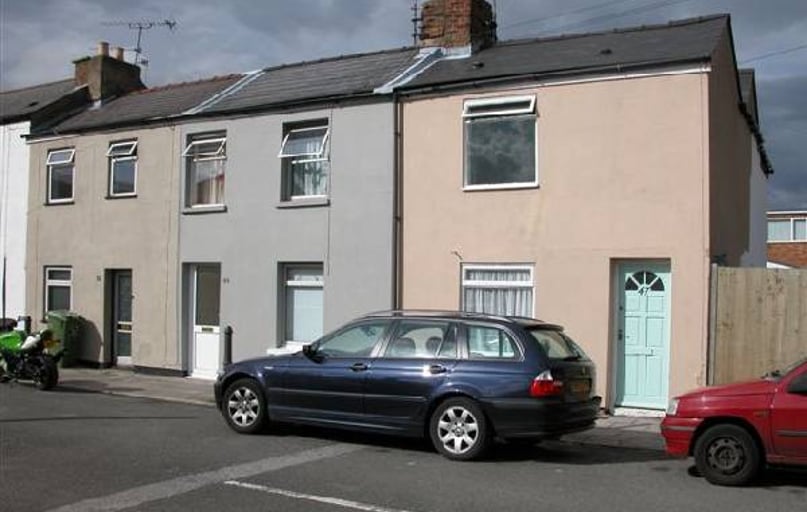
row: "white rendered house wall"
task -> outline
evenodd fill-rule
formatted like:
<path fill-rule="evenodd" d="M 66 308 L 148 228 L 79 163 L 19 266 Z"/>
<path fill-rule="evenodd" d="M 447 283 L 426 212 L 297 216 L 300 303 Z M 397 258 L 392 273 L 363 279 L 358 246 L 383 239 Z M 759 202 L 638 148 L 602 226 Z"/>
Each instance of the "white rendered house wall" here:
<path fill-rule="evenodd" d="M 31 312 L 26 312 L 25 297 L 25 264 L 27 221 L 28 184 L 29 166 L 29 147 L 21 136 L 29 133 L 30 125 L 28 121 L 0 126 L 0 259 L 0 279 L 5 278 L 5 317 L 14 318 Z M 5 277 L 2 273 L 2 263 L 5 259 Z"/>

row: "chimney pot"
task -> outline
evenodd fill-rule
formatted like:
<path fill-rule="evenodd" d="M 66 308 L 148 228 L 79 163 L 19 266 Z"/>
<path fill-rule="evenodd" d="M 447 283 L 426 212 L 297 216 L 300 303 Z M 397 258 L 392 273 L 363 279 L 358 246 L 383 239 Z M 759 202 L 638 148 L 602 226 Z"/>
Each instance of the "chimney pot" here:
<path fill-rule="evenodd" d="M 109 54 L 109 43 L 105 41 L 101 41 L 98 43 L 97 50 L 97 55 L 102 56 L 108 56 Z"/>
<path fill-rule="evenodd" d="M 118 46 L 113 48 L 113 57 L 118 60 L 120 61 L 124 61 L 124 50 L 123 48 Z"/>

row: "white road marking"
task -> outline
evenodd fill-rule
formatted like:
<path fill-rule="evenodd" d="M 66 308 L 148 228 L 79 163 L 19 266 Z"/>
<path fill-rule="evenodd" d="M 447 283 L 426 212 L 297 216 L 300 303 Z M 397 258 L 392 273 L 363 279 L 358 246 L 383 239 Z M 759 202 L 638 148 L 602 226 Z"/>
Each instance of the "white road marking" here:
<path fill-rule="evenodd" d="M 88 512 L 117 511 L 155 501 L 165 499 L 196 490 L 209 485 L 240 478 L 245 478 L 323 459 L 339 456 L 362 449 L 361 445 L 334 444 L 323 447 L 304 451 L 289 455 L 272 457 L 252 462 L 224 467 L 216 470 L 184 476 L 133 488 L 106 496 L 88 499 L 53 509 L 48 512 Z"/>
<path fill-rule="evenodd" d="M 411 512 L 403 509 L 397 509 L 369 504 L 338 498 L 305 494 L 287 490 L 231 480 L 224 482 L 224 484 L 286 497 L 296 499 L 307 500 L 359 510 L 367 512 Z"/>

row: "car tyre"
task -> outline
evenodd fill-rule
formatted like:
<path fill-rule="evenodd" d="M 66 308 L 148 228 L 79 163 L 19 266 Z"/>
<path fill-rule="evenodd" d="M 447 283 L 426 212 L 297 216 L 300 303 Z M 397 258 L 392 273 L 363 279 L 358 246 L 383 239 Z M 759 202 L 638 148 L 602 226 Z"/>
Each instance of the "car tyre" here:
<path fill-rule="evenodd" d="M 238 433 L 247 434 L 255 434 L 264 430 L 268 423 L 268 417 L 266 409 L 266 401 L 259 385 L 254 379 L 244 378 L 236 381 L 229 385 L 224 394 L 222 404 L 222 412 L 229 426 Z"/>
<path fill-rule="evenodd" d="M 482 410 L 476 402 L 470 399 L 461 397 L 448 399 L 440 404 L 431 415 L 429 430 L 432 443 L 440 454 L 451 460 L 464 461 L 477 459 L 482 457 L 489 446 L 490 436 L 487 421 Z"/>
<path fill-rule="evenodd" d="M 739 486 L 747 484 L 756 477 L 762 466 L 762 453 L 756 442 L 751 435 L 745 428 L 731 424 L 721 424 L 710 427 L 700 436 L 695 445 L 694 452 L 697 471 L 712 484 L 727 486 Z"/>

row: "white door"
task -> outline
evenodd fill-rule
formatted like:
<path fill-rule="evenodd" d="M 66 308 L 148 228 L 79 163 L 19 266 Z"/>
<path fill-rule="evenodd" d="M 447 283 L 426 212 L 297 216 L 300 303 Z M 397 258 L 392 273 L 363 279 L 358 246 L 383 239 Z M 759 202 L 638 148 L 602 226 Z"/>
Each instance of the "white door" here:
<path fill-rule="evenodd" d="M 193 299 L 192 360 L 192 376 L 200 378 L 215 378 L 221 363 L 219 310 L 220 306 L 220 268 L 218 264 L 210 265 L 196 265 L 193 270 L 193 286 L 192 295 Z"/>

